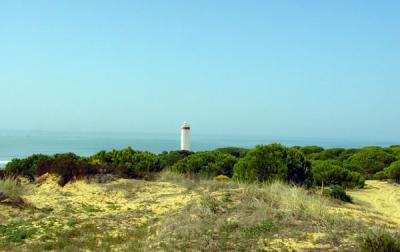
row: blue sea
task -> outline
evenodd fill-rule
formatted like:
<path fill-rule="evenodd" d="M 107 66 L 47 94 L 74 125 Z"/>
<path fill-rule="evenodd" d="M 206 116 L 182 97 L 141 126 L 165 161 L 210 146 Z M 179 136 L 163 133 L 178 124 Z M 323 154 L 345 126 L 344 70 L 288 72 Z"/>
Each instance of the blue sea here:
<path fill-rule="evenodd" d="M 179 149 L 180 141 L 179 131 L 175 134 L 115 133 L 83 133 L 61 132 L 0 132 L 0 168 L 4 167 L 6 163 L 14 158 L 22 158 L 37 153 L 50 154 L 68 152 L 73 152 L 79 155 L 84 156 L 91 155 L 101 150 L 108 150 L 125 148 L 130 146 L 134 149 L 152 151 L 150 152 L 159 153 L 165 150 L 175 150 Z M 350 140 L 344 139 L 322 139 L 300 138 L 285 138 L 262 136 L 250 136 L 228 135 L 224 136 L 208 135 L 201 135 L 191 134 L 191 149 L 195 151 L 204 150 L 209 150 L 221 147 L 234 146 L 250 148 L 260 144 L 266 144 L 279 142 L 288 146 L 298 145 L 302 146 L 309 145 L 318 145 L 324 147 L 343 147 L 350 148 L 374 145 L 379 146 L 388 146 L 397 143 L 395 142 Z"/>

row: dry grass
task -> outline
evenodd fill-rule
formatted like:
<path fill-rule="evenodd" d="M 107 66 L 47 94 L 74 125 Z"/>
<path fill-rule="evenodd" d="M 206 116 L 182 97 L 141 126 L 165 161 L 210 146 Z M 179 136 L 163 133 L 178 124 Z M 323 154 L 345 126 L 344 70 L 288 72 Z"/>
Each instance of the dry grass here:
<path fill-rule="evenodd" d="M 23 192 L 23 188 L 24 188 L 19 181 L 13 178 L 6 178 L 0 180 L 0 192 L 4 193 L 5 194 L 9 197 L 16 198 L 21 196 Z"/>
<path fill-rule="evenodd" d="M 155 248 L 173 251 L 200 251 L 200 248 L 210 251 L 253 251 L 267 249 L 275 249 L 280 250 L 289 246 L 282 238 L 297 240 L 303 242 L 309 240 L 309 244 L 305 244 L 310 249 L 323 249 L 327 250 L 339 247 L 343 250 L 354 251 L 355 241 L 349 243 L 346 239 L 351 237 L 353 231 L 363 227 L 362 224 L 339 213 L 333 213 L 329 210 L 333 203 L 315 194 L 311 194 L 302 188 L 277 182 L 261 185 L 240 185 L 233 183 L 225 183 L 210 181 L 203 181 L 198 184 L 205 189 L 200 198 L 192 201 L 183 208 L 173 212 L 161 222 L 159 234 L 150 243 L 157 244 Z M 306 234 L 321 234 L 316 239 Z M 296 245 L 291 249 L 307 249 Z"/>
<path fill-rule="evenodd" d="M 350 205 L 336 202 L 299 187 L 277 182 L 260 185 L 239 184 L 231 181 L 223 182 L 195 178 L 188 179 L 183 176 L 164 171 L 155 182 L 121 179 L 104 184 L 90 183 L 81 180 L 59 188 L 54 177 L 43 177 L 39 184 L 30 187 L 33 193 L 27 194 L 22 193 L 24 199 L 38 208 L 17 210 L 8 206 L 0 206 L 0 250 L 39 251 L 49 250 L 54 251 L 308 251 L 358 251 L 359 239 L 367 229 L 368 223 L 363 219 L 358 220 L 348 213 L 355 211 Z"/>

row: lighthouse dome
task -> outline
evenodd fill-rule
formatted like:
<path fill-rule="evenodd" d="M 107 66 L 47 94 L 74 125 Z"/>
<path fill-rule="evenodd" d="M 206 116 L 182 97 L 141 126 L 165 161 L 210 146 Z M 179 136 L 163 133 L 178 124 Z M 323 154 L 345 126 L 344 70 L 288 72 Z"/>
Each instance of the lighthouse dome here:
<path fill-rule="evenodd" d="M 181 127 L 181 129 L 190 129 L 190 125 L 185 121 L 184 121 Z"/>

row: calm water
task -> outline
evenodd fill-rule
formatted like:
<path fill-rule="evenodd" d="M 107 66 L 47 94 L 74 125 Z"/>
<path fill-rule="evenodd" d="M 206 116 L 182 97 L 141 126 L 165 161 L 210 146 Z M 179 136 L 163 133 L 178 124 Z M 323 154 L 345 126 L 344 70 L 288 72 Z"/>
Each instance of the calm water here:
<path fill-rule="evenodd" d="M 146 150 L 158 153 L 164 150 L 175 150 L 179 149 L 180 139 L 179 133 L 175 134 L 106 134 L 80 133 L 28 133 L 20 132 L 14 133 L 4 132 L 0 132 L 0 167 L 4 167 L 6 162 L 14 158 L 21 158 L 36 153 L 50 154 L 66 152 L 73 152 L 80 155 L 85 156 L 93 154 L 101 150 L 121 149 L 129 146 L 139 150 Z M 325 147 L 358 147 L 370 145 L 386 146 L 397 143 L 393 142 L 359 141 L 318 139 L 290 138 L 290 139 L 267 137 L 225 136 L 222 137 L 192 134 L 191 139 L 191 148 L 196 151 L 201 150 L 208 150 L 228 146 L 253 147 L 258 144 L 265 144 L 277 142 L 290 146 L 295 145 L 319 145 Z"/>

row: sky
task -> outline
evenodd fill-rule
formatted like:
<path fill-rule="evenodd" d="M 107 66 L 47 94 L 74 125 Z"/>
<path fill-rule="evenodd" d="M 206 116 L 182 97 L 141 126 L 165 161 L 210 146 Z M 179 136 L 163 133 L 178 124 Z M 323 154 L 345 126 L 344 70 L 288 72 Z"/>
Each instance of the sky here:
<path fill-rule="evenodd" d="M 400 108 L 399 104 L 400 82 L 400 1 L 312 1 L 235 1 L 229 0 L 169 1 L 71 1 L 32 1 L 2 0 L 0 6 L 0 131 L 15 130 L 175 133 L 184 120 L 192 124 L 192 131 L 203 134 L 262 135 L 266 136 L 347 139 L 351 138 L 400 141 Z"/>

